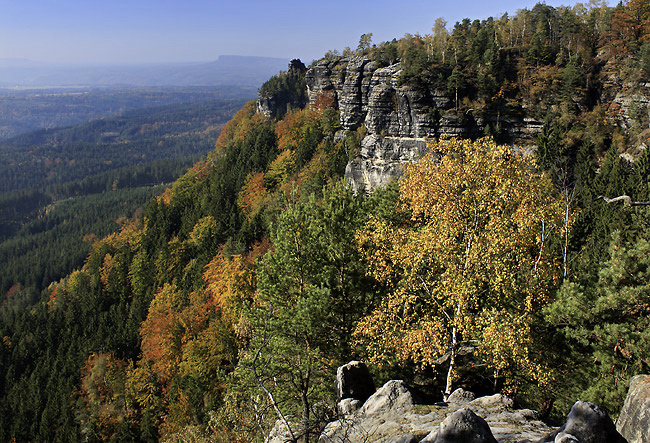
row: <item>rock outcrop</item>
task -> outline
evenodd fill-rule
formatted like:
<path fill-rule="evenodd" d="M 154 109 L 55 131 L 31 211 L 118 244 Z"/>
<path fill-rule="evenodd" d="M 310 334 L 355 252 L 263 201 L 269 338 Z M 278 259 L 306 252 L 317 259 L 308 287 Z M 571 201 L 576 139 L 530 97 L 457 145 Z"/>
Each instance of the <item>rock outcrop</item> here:
<path fill-rule="evenodd" d="M 632 378 L 630 382 L 630 387 L 623 407 L 619 415 L 616 426 L 619 433 L 630 443 L 650 443 L 650 375 L 639 375 Z"/>
<path fill-rule="evenodd" d="M 540 441 L 540 443 L 545 443 L 549 442 L 560 443 L 578 442 L 583 443 L 625 443 L 626 441 L 617 431 L 613 422 L 605 411 L 597 405 L 587 402 L 581 401 L 577 401 L 572 407 L 567 417 L 566 423 L 557 430 Z"/>
<path fill-rule="evenodd" d="M 528 409 L 516 409 L 512 399 L 501 394 L 475 398 L 473 392 L 457 389 L 448 397 L 448 401 L 432 404 L 420 404 L 410 388 L 402 380 L 391 380 L 363 401 L 351 397 L 357 388 L 346 388 L 353 379 L 356 384 L 359 376 L 363 384 L 373 383 L 367 369 L 363 363 L 353 361 L 340 368 L 337 374 L 337 394 L 339 398 L 338 418 L 324 426 L 317 443 L 495 443 L 499 442 L 576 443 L 646 443 L 650 434 L 650 376 L 643 375 L 632 378 L 627 399 L 618 419 L 618 429 L 605 411 L 593 403 L 577 401 L 570 410 L 565 423 L 560 428 L 553 428 L 541 420 L 538 412 Z M 267 443 L 283 443 L 290 438 L 287 427 L 279 420 L 265 441 Z M 355 402 L 358 406 L 342 413 L 340 406 L 341 402 Z"/>
<path fill-rule="evenodd" d="M 339 419 L 328 424 L 320 436 L 319 443 L 336 443 L 365 441 L 369 443 L 412 442 L 430 442 L 445 443 L 458 442 L 537 441 L 549 434 L 554 430 L 542 422 L 535 411 L 514 409 L 512 400 L 500 394 L 473 399 L 473 394 L 466 391 L 458 390 L 449 397 L 455 402 L 430 405 L 418 404 L 411 390 L 401 380 L 390 380 L 366 401 L 360 409 L 349 414 L 342 415 Z"/>
<path fill-rule="evenodd" d="M 338 368 L 335 381 L 335 391 L 339 402 L 345 399 L 349 399 L 358 400 L 362 403 L 366 401 L 370 396 L 374 394 L 376 390 L 374 382 L 367 367 L 363 362 L 356 361 L 352 361 Z"/>
<path fill-rule="evenodd" d="M 504 134 L 514 141 L 530 144 L 542 128 L 542 122 L 525 116 L 514 116 L 486 115 L 480 110 L 471 110 L 458 113 L 455 108 L 455 101 L 448 91 L 440 90 L 434 83 L 428 84 L 424 78 L 418 87 L 400 82 L 402 69 L 400 63 L 382 67 L 375 62 L 363 56 L 319 61 L 308 70 L 305 76 L 309 101 L 313 102 L 324 92 L 330 93 L 341 113 L 341 124 L 344 130 L 355 130 L 364 125 L 368 135 L 363 139 L 361 154 L 349 163 L 346 169 L 346 177 L 356 191 L 362 188 L 369 192 L 401 175 L 402 165 L 426 153 L 426 139 L 443 135 L 467 137 L 482 135 L 488 126 L 498 126 Z"/>
<path fill-rule="evenodd" d="M 464 128 L 458 127 L 453 123 L 440 125 L 440 117 L 435 111 L 448 111 L 454 106 L 448 94 L 435 89 L 417 88 L 400 84 L 401 67 L 400 62 L 383 68 L 369 59 L 361 56 L 328 61 L 322 60 L 309 69 L 305 77 L 310 102 L 314 102 L 320 94 L 326 91 L 331 93 L 341 113 L 341 125 L 346 130 L 355 130 L 363 124 L 371 134 L 395 137 L 430 137 L 444 132 L 453 133 L 462 132 Z"/>
<path fill-rule="evenodd" d="M 355 192 L 364 189 L 369 192 L 378 187 L 383 187 L 392 179 L 401 176 L 403 166 L 426 153 L 426 140 L 422 138 L 388 137 L 383 137 L 373 134 L 365 137 L 362 141 L 360 154 L 347 164 L 345 173 L 346 177 L 351 184 Z"/>
<path fill-rule="evenodd" d="M 435 429 L 420 442 L 425 443 L 455 443 L 459 442 L 470 443 L 497 443 L 487 422 L 482 418 L 477 415 L 468 407 L 464 407 L 447 416 L 440 425 L 439 429 Z"/>
<path fill-rule="evenodd" d="M 447 403 L 461 404 L 465 404 L 475 400 L 475 394 L 469 391 L 465 391 L 463 388 L 459 388 L 452 392 L 447 399 Z"/>
<path fill-rule="evenodd" d="M 368 416 L 384 414 L 393 411 L 407 410 L 414 405 L 413 395 L 410 390 L 402 380 L 391 380 L 378 390 L 365 402 L 360 410 L 360 414 Z"/>
<path fill-rule="evenodd" d="M 295 109 L 316 101 L 322 93 L 330 94 L 340 114 L 341 131 L 336 137 L 341 140 L 344 132 L 364 128 L 361 153 L 347 165 L 345 176 L 356 190 L 365 189 L 367 193 L 401 175 L 403 165 L 426 153 L 426 140 L 444 135 L 455 137 L 476 137 L 496 130 L 513 144 L 529 152 L 533 148 L 544 123 L 537 117 L 547 111 L 535 108 L 535 104 L 522 101 L 517 105 L 511 104 L 507 111 L 482 108 L 458 109 L 454 93 L 438 78 L 428 77 L 425 72 L 413 83 L 405 82 L 402 76 L 402 64 L 398 62 L 386 67 L 363 55 L 318 60 L 308 69 L 298 60 L 292 60 L 288 71 L 273 78 L 259 90 L 258 110 L 266 115 L 281 117 L 289 109 Z M 646 131 L 640 134 L 647 138 L 647 121 L 650 117 L 650 83 L 641 82 L 637 85 L 622 85 L 615 66 L 602 70 L 611 74 L 604 75 L 601 99 L 618 126 L 625 130 L 646 124 Z M 587 96 L 574 90 L 576 107 L 586 112 Z M 639 147 L 646 149 L 645 144 L 639 141 Z"/>

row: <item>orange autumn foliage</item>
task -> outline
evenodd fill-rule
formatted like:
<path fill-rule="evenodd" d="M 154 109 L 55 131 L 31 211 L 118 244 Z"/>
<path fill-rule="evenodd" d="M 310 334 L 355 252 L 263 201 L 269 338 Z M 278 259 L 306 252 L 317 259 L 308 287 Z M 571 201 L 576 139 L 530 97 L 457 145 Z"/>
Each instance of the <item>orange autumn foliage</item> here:
<path fill-rule="evenodd" d="M 251 253 L 235 255 L 227 259 L 221 250 L 206 267 L 204 274 L 205 288 L 185 294 L 174 285 L 167 284 L 157 292 L 150 305 L 149 312 L 140 329 L 143 358 L 162 386 L 163 395 L 168 395 L 174 380 L 182 376 L 192 376 L 207 380 L 215 391 L 223 388 L 223 384 L 216 375 L 221 368 L 231 365 L 236 355 L 233 339 L 233 327 L 238 320 L 243 306 L 252 299 L 255 289 L 255 259 L 269 249 L 268 240 L 254 245 Z"/>
<path fill-rule="evenodd" d="M 172 198 L 172 192 L 171 188 L 166 188 L 163 193 L 163 194 L 157 197 L 158 202 L 162 203 L 167 206 L 170 205 Z"/>
<path fill-rule="evenodd" d="M 267 200 L 269 196 L 268 190 L 265 185 L 265 174 L 261 172 L 256 174 L 249 174 L 245 182 L 240 191 L 238 198 L 238 204 L 246 216 L 249 220 L 255 216 L 261 209 L 263 205 Z"/>
<path fill-rule="evenodd" d="M 206 291 L 212 299 L 214 304 L 220 308 L 228 321 L 234 323 L 238 321 L 245 303 L 249 302 L 253 297 L 256 286 L 255 263 L 257 259 L 270 249 L 270 241 L 266 239 L 254 245 L 251 252 L 247 254 L 236 254 L 229 258 L 224 257 L 223 251 L 216 255 L 212 261 L 206 266 L 204 277 L 206 284 Z"/>
<path fill-rule="evenodd" d="M 261 113 L 256 113 L 257 110 L 255 101 L 248 101 L 241 110 L 237 112 L 233 118 L 224 126 L 215 144 L 216 151 L 217 155 L 223 152 L 227 145 L 234 141 L 243 141 L 247 134 L 250 134 L 256 128 L 268 121 L 268 118 Z"/>
<path fill-rule="evenodd" d="M 207 158 L 199 161 L 194 164 L 189 170 L 196 176 L 200 178 L 206 177 L 212 168 L 211 162 Z"/>
<path fill-rule="evenodd" d="M 278 138 L 278 148 L 281 152 L 287 149 L 295 149 L 300 141 L 304 136 L 308 129 L 318 125 L 322 114 L 320 110 L 307 108 L 299 111 L 289 112 L 284 118 L 276 124 L 275 131 Z"/>
<path fill-rule="evenodd" d="M 175 286 L 167 284 L 157 292 L 150 306 L 148 316 L 142 324 L 140 332 L 142 339 L 142 350 L 144 358 L 151 362 L 151 367 L 163 385 L 168 385 L 176 374 L 177 368 L 180 362 L 183 330 L 183 325 L 178 313 L 182 310 L 183 296 Z"/>
<path fill-rule="evenodd" d="M 312 104 L 310 105 L 312 109 L 316 109 L 322 111 L 326 109 L 336 109 L 336 101 L 334 95 L 332 91 L 327 90 L 320 93 L 316 98 Z"/>

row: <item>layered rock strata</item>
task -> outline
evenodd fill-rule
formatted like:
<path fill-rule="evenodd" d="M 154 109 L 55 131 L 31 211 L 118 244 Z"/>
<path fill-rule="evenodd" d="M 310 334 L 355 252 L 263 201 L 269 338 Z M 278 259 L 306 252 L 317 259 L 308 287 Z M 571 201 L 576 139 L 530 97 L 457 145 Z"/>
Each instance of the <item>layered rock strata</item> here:
<path fill-rule="evenodd" d="M 353 131 L 365 125 L 367 135 L 362 141 L 362 152 L 347 165 L 346 177 L 356 190 L 363 188 L 368 192 L 401 175 L 403 164 L 426 153 L 426 139 L 446 135 L 454 137 L 475 137 L 483 134 L 487 126 L 498 126 L 510 139 L 530 145 L 541 129 L 542 122 L 526 117 L 517 118 L 485 115 L 478 109 L 457 113 L 451 93 L 439 89 L 434 84 L 414 86 L 400 83 L 401 63 L 383 67 L 363 56 L 330 60 L 321 60 L 311 67 L 305 76 L 309 101 L 314 102 L 322 92 L 331 94 L 341 114 L 342 129 Z"/>

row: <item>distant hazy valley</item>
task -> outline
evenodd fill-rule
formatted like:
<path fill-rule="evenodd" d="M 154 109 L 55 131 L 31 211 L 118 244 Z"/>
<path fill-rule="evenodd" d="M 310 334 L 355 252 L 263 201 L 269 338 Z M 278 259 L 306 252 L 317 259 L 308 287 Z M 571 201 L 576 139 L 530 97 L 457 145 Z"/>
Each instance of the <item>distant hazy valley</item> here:
<path fill-rule="evenodd" d="M 211 150 L 222 127 L 245 102 L 256 95 L 256 87 L 244 84 L 226 87 L 212 86 L 172 87 L 76 87 L 0 89 L 0 261 L 3 265 L 0 275 L 0 287 L 4 293 L 11 287 L 30 287 L 39 290 L 82 264 L 90 249 L 91 242 L 116 230 L 152 197 L 159 194 L 199 158 Z"/>
<path fill-rule="evenodd" d="M 111 65 L 70 65 L 38 62 L 18 59 L 0 59 L 0 88 L 31 87 L 127 86 L 209 86 L 230 85 L 258 87 L 271 76 L 286 68 L 288 60 L 279 58 L 243 56 L 221 56 L 214 62 Z"/>
<path fill-rule="evenodd" d="M 102 118 L 115 117 L 134 110 L 172 105 L 197 103 L 209 101 L 251 99 L 256 95 L 256 87 L 232 85 L 228 87 L 114 87 L 28 88 L 0 89 L 0 140 L 6 139 L 35 130 L 69 126 Z"/>

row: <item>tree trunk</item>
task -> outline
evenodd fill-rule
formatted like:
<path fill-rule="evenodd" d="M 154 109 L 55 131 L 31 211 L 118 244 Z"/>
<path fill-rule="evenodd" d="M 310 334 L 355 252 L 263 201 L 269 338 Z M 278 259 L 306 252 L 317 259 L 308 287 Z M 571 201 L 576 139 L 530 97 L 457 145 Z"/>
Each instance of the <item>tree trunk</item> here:
<path fill-rule="evenodd" d="M 443 401 L 447 401 L 447 400 L 451 393 L 453 372 L 455 368 L 455 362 L 457 351 L 457 339 L 456 328 L 455 324 L 452 328 L 452 338 L 451 351 L 449 366 L 447 375 L 446 380 L 446 384 Z"/>
<path fill-rule="evenodd" d="M 309 420 L 310 412 L 309 401 L 307 397 L 307 391 L 303 390 L 301 393 L 301 400 L 303 408 L 303 418 L 302 429 L 303 439 L 302 437 L 304 443 L 309 443 Z"/>

